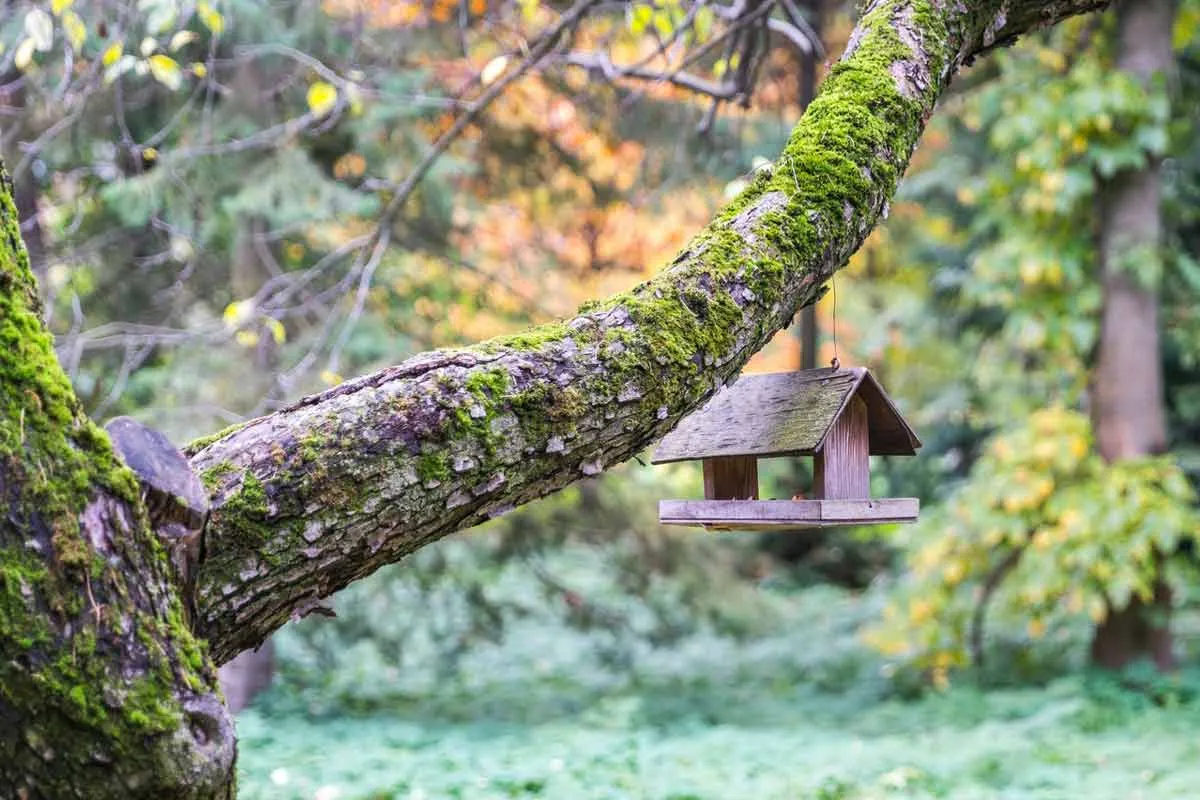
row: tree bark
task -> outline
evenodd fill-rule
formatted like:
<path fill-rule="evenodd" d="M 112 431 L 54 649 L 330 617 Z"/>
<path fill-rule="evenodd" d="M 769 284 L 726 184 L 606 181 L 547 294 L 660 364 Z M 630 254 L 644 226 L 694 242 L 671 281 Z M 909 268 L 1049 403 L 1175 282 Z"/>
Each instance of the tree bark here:
<path fill-rule="evenodd" d="M 11 183 L 4 173 L 0 196 L 0 497 L 0 715 L 0 798 L 222 797 L 230 791 L 235 748 L 232 726 L 219 696 L 213 664 L 184 621 L 183 605 L 164 550 L 151 530 L 134 475 L 115 457 L 107 436 L 86 417 L 55 357 L 20 234 Z"/>
<path fill-rule="evenodd" d="M 1099 452 L 1107 462 L 1162 453 L 1166 448 L 1166 412 L 1163 395 L 1157 288 L 1140 284 L 1135 273 L 1139 259 L 1158 258 L 1162 230 L 1160 162 L 1149 154 L 1144 167 L 1119 173 L 1100 187 L 1098 248 L 1104 299 L 1092 395 L 1094 424 Z M 1091 650 L 1092 660 L 1101 667 L 1118 668 L 1147 655 L 1164 671 L 1174 666 L 1169 625 L 1172 602 L 1169 588 L 1160 581 L 1150 604 L 1134 597 L 1127 608 L 1111 609 L 1095 633 Z M 1165 80 L 1173 65 L 1172 29 L 1175 10 L 1174 0 L 1123 0 L 1116 5 L 1118 23 L 1116 65 L 1151 90 L 1154 80 Z"/>
<path fill-rule="evenodd" d="M 192 446 L 192 462 L 214 497 L 196 582 L 194 627 L 218 662 L 257 644 L 287 619 L 305 614 L 324 596 L 433 540 L 626 460 L 699 406 L 802 307 L 813 301 L 883 214 L 938 97 L 961 63 L 1034 27 L 1105 5 L 1103 0 L 994 0 L 969 4 L 944 0 L 876 0 L 865 12 L 845 54 L 797 127 L 784 153 L 653 281 L 583 310 L 577 318 L 461 350 L 432 353 L 347 383 Z M 232 793 L 233 734 L 218 698 L 212 661 L 186 624 L 180 590 L 129 470 L 114 455 L 107 435 L 86 418 L 54 356 L 17 226 L 9 181 L 0 191 L 0 491 L 6 513 L 0 520 L 0 797 L 223 797 Z"/>
<path fill-rule="evenodd" d="M 737 375 L 746 360 L 822 292 L 821 285 L 853 253 L 883 214 L 938 97 L 960 65 L 1034 27 L 1104 5 L 1100 1 L 959 3 L 880 0 L 868 6 L 847 47 L 778 159 L 658 276 L 627 293 L 585 308 L 575 319 L 465 349 L 426 354 L 311 397 L 269 416 L 251 421 L 191 446 L 193 464 L 214 496 L 198 587 L 199 630 L 219 663 L 256 644 L 290 618 L 305 614 L 319 599 L 453 531 L 469 527 L 629 458 L 655 440 Z"/>

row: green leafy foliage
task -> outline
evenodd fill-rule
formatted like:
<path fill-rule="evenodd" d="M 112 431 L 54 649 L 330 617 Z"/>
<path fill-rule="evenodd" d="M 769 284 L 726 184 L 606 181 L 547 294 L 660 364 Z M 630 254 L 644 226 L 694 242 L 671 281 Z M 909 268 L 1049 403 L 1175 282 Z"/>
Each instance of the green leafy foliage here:
<path fill-rule="evenodd" d="M 1163 575 L 1182 598 L 1198 578 L 1190 552 L 1180 553 L 1180 545 L 1200 530 L 1200 516 L 1193 507 L 1196 493 L 1171 458 L 1148 458 L 1107 465 L 1094 453 L 1086 417 L 1057 408 L 1032 414 L 1027 424 L 993 438 L 965 484 L 942 506 L 926 516 L 909 536 L 907 577 L 880 625 L 869 634 L 873 645 L 899 663 L 930 670 L 936 683 L 946 685 L 949 668 L 966 664 L 980 606 L 989 603 L 1003 619 L 1024 618 L 1029 639 L 1041 639 L 1073 614 L 1101 623 L 1110 609 L 1124 609 L 1134 597 L 1150 603 L 1156 582 Z"/>

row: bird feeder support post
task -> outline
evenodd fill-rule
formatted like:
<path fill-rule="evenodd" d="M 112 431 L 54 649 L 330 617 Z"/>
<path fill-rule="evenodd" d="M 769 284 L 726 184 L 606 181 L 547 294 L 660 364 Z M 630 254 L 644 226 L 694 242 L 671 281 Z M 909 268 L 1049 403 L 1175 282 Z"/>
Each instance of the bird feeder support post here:
<path fill-rule="evenodd" d="M 868 412 L 866 403 L 856 394 L 850 398 L 845 411 L 832 425 L 819 452 L 814 456 L 814 495 L 820 499 L 866 499 L 870 497 Z"/>
<path fill-rule="evenodd" d="M 703 470 L 705 494 L 706 499 L 715 500 L 742 500 L 759 498 L 757 462 L 757 458 L 746 456 L 708 458 L 703 460 Z"/>

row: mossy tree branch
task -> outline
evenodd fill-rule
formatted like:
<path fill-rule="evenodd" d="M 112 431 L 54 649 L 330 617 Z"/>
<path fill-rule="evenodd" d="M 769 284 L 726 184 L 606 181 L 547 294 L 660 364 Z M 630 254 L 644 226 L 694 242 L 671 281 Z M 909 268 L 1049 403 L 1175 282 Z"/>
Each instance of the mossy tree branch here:
<path fill-rule="evenodd" d="M 705 401 L 804 306 L 819 298 L 824 282 L 847 261 L 883 215 L 938 98 L 958 68 L 978 54 L 1040 26 L 1105 6 L 1105 0 L 995 0 L 965 3 L 952 0 L 876 0 L 867 8 L 847 47 L 772 168 L 766 169 L 652 281 L 582 310 L 576 318 L 465 349 L 432 353 L 347 383 L 191 446 L 192 462 L 214 495 L 197 592 L 199 627 L 219 663 L 258 643 L 274 629 L 347 584 L 451 532 L 468 527 L 632 457 Z"/>

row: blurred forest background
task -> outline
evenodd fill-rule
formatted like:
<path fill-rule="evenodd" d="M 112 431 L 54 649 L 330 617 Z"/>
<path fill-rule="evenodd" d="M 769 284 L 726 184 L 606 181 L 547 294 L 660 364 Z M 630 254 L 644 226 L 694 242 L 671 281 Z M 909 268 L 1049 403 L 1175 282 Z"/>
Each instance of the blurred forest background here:
<path fill-rule="evenodd" d="M 282 629 L 229 690 L 239 706 L 268 675 L 271 686 L 239 714 L 243 797 L 554 798 L 1194 797 L 1200 778 L 1200 511 L 1200 0 L 1181 0 L 1164 54 L 1174 65 L 1170 84 L 1145 88 L 1114 67 L 1121 41 L 1114 13 L 1075 20 L 979 61 L 947 93 L 889 215 L 820 304 L 753 361 L 752 371 L 776 371 L 828 363 L 835 346 L 842 363 L 871 367 L 926 442 L 919 458 L 875 463 L 873 494 L 922 498 L 922 522 L 911 527 L 785 535 L 711 534 L 657 526 L 658 498 L 700 496 L 699 467 L 627 464 L 485 526 L 438 543 L 338 595 L 335 618 L 312 616 Z M 510 0 L 58 0 L 4 4 L 0 139 L 60 356 L 91 416 L 132 415 L 183 443 L 321 388 L 429 349 L 468 343 L 569 314 L 584 302 L 636 284 L 665 264 L 758 167 L 774 156 L 854 25 L 854 4 L 829 0 L 579 3 Z M 1151 164 L 1161 173 L 1162 238 L 1121 268 L 1158 306 L 1159 347 L 1139 357 L 1163 373 L 1163 451 L 1106 463 L 1093 413 L 1106 278 L 1099 261 L 1110 181 Z M 780 498 L 808 483 L 807 467 L 780 461 L 765 476 Z M 580 19 L 552 42 L 543 33 L 574 15 Z"/>

